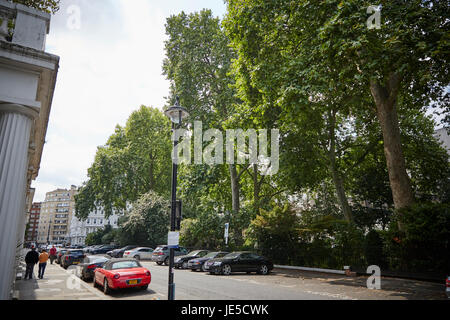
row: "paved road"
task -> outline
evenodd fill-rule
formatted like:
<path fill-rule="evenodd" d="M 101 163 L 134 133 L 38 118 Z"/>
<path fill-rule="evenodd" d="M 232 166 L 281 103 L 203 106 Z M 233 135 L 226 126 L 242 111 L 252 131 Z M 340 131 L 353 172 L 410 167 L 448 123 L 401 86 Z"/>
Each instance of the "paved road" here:
<path fill-rule="evenodd" d="M 176 287 L 175 294 L 175 298 L 181 300 L 291 300 L 332 299 L 339 299 L 348 297 L 318 295 L 306 292 L 291 284 L 287 281 L 281 282 L 280 280 L 281 276 L 273 275 L 266 276 L 253 274 L 240 273 L 229 276 L 213 275 L 201 272 L 194 272 L 187 270 L 179 270 L 175 269 L 175 281 Z M 159 266 L 150 262 L 143 262 L 143 265 L 151 270 L 152 274 L 152 280 L 151 289 L 159 293 L 163 299 L 167 299 L 168 283 L 168 267 L 164 266 Z"/>
<path fill-rule="evenodd" d="M 370 300 L 378 299 L 387 300 L 422 299 L 446 299 L 443 286 L 438 284 L 407 280 L 382 278 L 382 290 L 367 290 L 365 277 L 350 278 L 345 276 L 292 271 L 276 270 L 267 276 L 241 273 L 225 276 L 175 269 L 175 282 L 176 286 L 175 299 L 180 300 L 251 300 L 255 301 L 272 300 L 353 300 L 361 299 Z M 21 300 L 167 300 L 168 266 L 159 266 L 152 262 L 145 261 L 141 263 L 152 272 L 152 281 L 147 291 L 132 289 L 122 290 L 107 296 L 100 290 L 93 287 L 91 282 L 78 281 L 69 270 L 64 270 L 58 265 L 48 265 L 44 280 L 21 280 L 16 283 L 17 296 Z"/>

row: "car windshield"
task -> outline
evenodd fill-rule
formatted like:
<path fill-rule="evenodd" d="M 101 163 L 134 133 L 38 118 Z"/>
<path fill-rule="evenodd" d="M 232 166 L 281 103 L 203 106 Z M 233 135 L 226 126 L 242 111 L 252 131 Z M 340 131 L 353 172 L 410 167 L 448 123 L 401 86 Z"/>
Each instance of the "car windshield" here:
<path fill-rule="evenodd" d="M 77 250 L 75 251 L 70 251 L 67 253 L 74 254 L 83 254 L 83 251 L 81 250 Z"/>
<path fill-rule="evenodd" d="M 166 250 L 166 247 L 158 247 L 153 251 L 158 252 Z"/>
<path fill-rule="evenodd" d="M 120 269 L 135 268 L 141 267 L 139 263 L 136 261 L 119 261 L 121 262 L 116 262 L 112 264 L 111 269 L 114 270 Z"/>
<path fill-rule="evenodd" d="M 193 251 L 188 254 L 188 256 L 195 256 L 200 252 L 202 251 L 198 250 L 197 251 Z"/>
<path fill-rule="evenodd" d="M 221 258 L 229 254 L 230 253 L 224 252 L 219 252 L 216 257 L 217 258 Z"/>
<path fill-rule="evenodd" d="M 212 252 L 208 253 L 208 254 L 203 257 L 205 258 L 212 258 L 216 257 L 216 254 L 217 256 L 219 252 Z"/>
<path fill-rule="evenodd" d="M 85 258 L 84 263 L 100 263 L 108 261 L 110 259 L 103 257 L 99 257 L 92 256 Z"/>
<path fill-rule="evenodd" d="M 240 253 L 231 253 L 226 255 L 225 254 L 224 258 L 229 259 L 234 259 L 238 257 L 239 255 L 240 257 Z"/>

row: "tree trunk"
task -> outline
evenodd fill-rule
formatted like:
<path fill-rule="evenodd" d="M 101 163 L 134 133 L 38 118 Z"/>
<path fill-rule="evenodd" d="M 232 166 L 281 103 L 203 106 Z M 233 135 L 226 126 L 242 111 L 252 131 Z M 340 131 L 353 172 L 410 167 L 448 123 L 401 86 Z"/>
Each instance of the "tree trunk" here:
<path fill-rule="evenodd" d="M 254 206 L 255 214 L 257 215 L 259 214 L 260 204 L 260 196 L 261 184 L 259 180 L 258 179 L 258 166 L 259 165 L 255 164 L 253 166 L 253 171 L 254 171 L 253 175 L 254 191 Z M 262 180 L 264 178 L 263 176 Z"/>
<path fill-rule="evenodd" d="M 240 194 L 239 179 L 239 178 L 236 167 L 236 166 L 231 164 L 229 165 L 230 175 L 231 184 L 232 198 L 232 210 L 234 214 L 235 214 L 239 213 L 240 207 L 239 192 Z"/>
<path fill-rule="evenodd" d="M 347 222 L 353 223 L 353 218 L 352 211 L 347 199 L 343 182 L 340 174 L 338 171 L 336 164 L 336 137 L 335 133 L 336 119 L 336 114 L 333 109 L 329 114 L 329 148 L 328 152 L 329 164 L 329 168 L 332 174 L 332 178 L 335 186 L 337 197 L 345 218 Z"/>
<path fill-rule="evenodd" d="M 406 166 L 401 144 L 399 124 L 396 107 L 398 92 L 400 84 L 400 78 L 395 73 L 390 75 L 387 85 L 385 87 L 374 81 L 371 81 L 370 88 L 376 104 L 378 119 L 382 129 L 384 144 L 384 149 L 392 194 L 395 208 L 399 209 L 411 206 L 414 202 L 414 197 L 409 176 L 406 170 Z"/>

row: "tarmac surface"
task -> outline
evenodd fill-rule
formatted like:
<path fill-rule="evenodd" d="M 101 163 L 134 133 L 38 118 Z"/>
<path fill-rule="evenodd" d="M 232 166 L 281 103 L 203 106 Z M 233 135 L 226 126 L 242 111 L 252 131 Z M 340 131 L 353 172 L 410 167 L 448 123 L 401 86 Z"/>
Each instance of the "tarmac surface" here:
<path fill-rule="evenodd" d="M 276 269 L 269 275 L 265 276 L 253 274 L 237 273 L 230 276 L 215 275 L 187 270 L 175 270 L 175 299 L 180 300 L 447 300 L 444 284 L 392 278 L 381 278 L 381 290 L 367 289 L 367 277 L 349 277 L 341 275 L 289 270 Z M 75 273 L 75 269 L 66 270 L 56 264 L 48 264 L 43 280 L 36 278 L 38 268 L 33 269 L 35 274 L 33 280 L 16 280 L 15 287 L 15 299 L 20 300 L 167 300 L 168 266 L 159 266 L 149 261 L 142 261 L 143 266 L 149 269 L 152 274 L 152 281 L 147 291 L 132 288 L 118 291 L 108 295 L 104 295 L 101 289 L 94 288 L 92 282 L 86 282 L 79 279 Z"/>

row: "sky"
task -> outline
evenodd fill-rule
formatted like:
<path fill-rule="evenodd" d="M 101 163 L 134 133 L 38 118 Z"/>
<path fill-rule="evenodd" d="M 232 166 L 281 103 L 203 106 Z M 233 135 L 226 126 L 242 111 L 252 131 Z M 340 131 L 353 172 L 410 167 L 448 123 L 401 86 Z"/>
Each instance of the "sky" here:
<path fill-rule="evenodd" d="M 113 133 L 117 124 L 124 126 L 129 116 L 142 105 L 157 107 L 162 110 L 166 103 L 165 97 L 169 95 L 169 83 L 162 74 L 162 64 L 164 57 L 165 26 L 166 18 L 182 11 L 189 13 L 206 8 L 211 9 L 214 16 L 223 17 L 226 10 L 223 0 L 82 0 L 63 0 L 59 11 L 52 17 L 50 31 L 46 43 L 46 51 L 60 56 L 60 65 L 38 179 L 31 184 L 36 189 L 34 202 L 42 202 L 45 198 L 45 194 L 58 188 L 68 188 L 72 185 L 81 186 L 87 179 L 87 170 L 94 160 L 97 147 L 105 144 L 109 136 Z"/>

